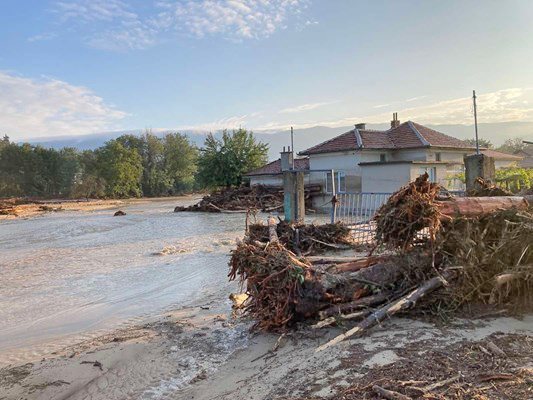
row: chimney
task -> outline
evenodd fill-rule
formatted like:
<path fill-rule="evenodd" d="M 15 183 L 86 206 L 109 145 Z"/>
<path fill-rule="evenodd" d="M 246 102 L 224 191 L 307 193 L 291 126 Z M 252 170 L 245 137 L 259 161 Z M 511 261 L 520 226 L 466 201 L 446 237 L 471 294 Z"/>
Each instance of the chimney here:
<path fill-rule="evenodd" d="M 355 128 L 358 130 L 365 130 L 366 128 L 366 123 L 359 123 L 355 125 Z"/>
<path fill-rule="evenodd" d="M 289 146 L 287 152 L 283 146 L 283 150 L 281 153 L 281 168 L 282 172 L 291 170 L 292 169 L 293 161 L 293 152 L 292 152 L 290 147 Z"/>
<path fill-rule="evenodd" d="M 391 122 L 391 129 L 398 127 L 400 125 L 400 121 L 398 119 L 398 113 L 393 113 L 393 120 Z"/>

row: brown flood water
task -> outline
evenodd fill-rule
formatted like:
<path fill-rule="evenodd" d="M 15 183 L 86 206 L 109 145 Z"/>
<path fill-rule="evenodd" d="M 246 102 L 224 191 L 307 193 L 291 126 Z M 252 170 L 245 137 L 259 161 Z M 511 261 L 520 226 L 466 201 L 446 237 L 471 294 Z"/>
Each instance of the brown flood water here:
<path fill-rule="evenodd" d="M 216 296 L 226 306 L 228 293 L 236 289 L 236 285 L 227 282 L 227 263 L 229 251 L 237 237 L 242 237 L 244 230 L 244 215 L 237 214 L 174 213 L 173 209 L 178 203 L 175 198 L 121 206 L 128 214 L 122 217 L 113 217 L 114 210 L 87 212 L 71 212 L 53 213 L 31 219 L 0 222 L 0 354 L 0 365 L 31 361 L 62 347 L 138 321 L 169 309 L 187 305 L 205 298 Z"/>

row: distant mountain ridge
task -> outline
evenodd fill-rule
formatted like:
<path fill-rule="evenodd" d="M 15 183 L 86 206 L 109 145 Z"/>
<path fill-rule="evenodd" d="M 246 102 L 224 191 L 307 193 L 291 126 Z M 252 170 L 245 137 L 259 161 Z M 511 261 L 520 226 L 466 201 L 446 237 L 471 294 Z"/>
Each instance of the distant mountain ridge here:
<path fill-rule="evenodd" d="M 106 132 L 75 136 L 61 136 L 26 140 L 25 142 L 51 148 L 74 147 L 81 150 L 94 149 L 101 146 L 107 141 L 124 134 L 142 134 L 144 129 Z M 521 137 L 526 139 L 533 140 L 533 122 L 526 121 L 522 122 L 480 123 L 478 127 L 480 137 L 489 140 L 496 146 L 500 145 L 508 138 Z M 295 129 L 294 134 L 295 150 L 298 152 L 352 129 L 354 126 L 336 127 L 317 126 L 303 129 Z M 284 131 L 270 132 L 258 130 L 254 130 L 256 137 L 270 146 L 269 159 L 273 160 L 278 158 L 283 147 L 290 146 L 290 131 Z M 424 124 L 424 125 L 441 132 L 462 139 L 474 138 L 475 134 L 473 125 L 448 124 L 444 125 Z M 154 129 L 152 133 L 161 137 L 168 133 L 177 131 L 188 135 L 193 143 L 200 147 L 202 146 L 208 131 L 194 130 L 170 130 Z M 367 124 L 368 129 L 384 130 L 389 128 L 389 124 Z M 220 131 L 215 133 L 220 136 Z"/>

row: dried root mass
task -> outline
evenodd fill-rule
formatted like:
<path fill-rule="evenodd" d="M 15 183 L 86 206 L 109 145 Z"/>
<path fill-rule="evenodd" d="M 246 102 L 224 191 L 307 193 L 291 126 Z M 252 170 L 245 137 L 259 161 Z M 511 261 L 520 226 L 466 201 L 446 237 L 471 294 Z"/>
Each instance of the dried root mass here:
<path fill-rule="evenodd" d="M 430 236 L 434 237 L 440 226 L 441 215 L 438 205 L 435 201 L 441 189 L 439 185 L 429 181 L 429 175 L 425 173 L 392 195 L 388 201 L 379 208 L 374 218 L 376 222 L 376 241 L 378 245 L 383 244 L 391 248 L 398 248 L 404 250 L 413 244 L 423 229 L 428 227 Z"/>
<path fill-rule="evenodd" d="M 354 241 L 350 229 L 342 223 L 326 224 L 321 225 L 309 224 L 290 224 L 284 221 L 280 221 L 276 228 L 279 239 L 288 249 L 295 252 L 300 251 L 307 254 L 313 254 L 322 252 L 329 249 L 348 248 L 354 246 Z M 260 223 L 249 225 L 247 234 L 251 241 L 267 242 L 269 239 L 268 226 Z"/>

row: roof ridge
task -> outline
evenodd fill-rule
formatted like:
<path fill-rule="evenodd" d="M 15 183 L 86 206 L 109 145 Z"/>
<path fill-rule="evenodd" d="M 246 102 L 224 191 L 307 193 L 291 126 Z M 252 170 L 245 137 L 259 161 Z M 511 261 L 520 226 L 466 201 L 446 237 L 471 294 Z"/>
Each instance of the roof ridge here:
<path fill-rule="evenodd" d="M 358 128 L 356 126 L 354 129 L 355 139 L 356 137 L 356 142 L 358 146 L 358 147 L 362 149 L 364 146 L 361 135 Z"/>
<path fill-rule="evenodd" d="M 430 142 L 425 138 L 415 126 L 413 122 L 410 120 L 408 120 L 407 123 L 408 125 L 425 147 L 426 146 L 431 146 Z"/>
<path fill-rule="evenodd" d="M 361 129 L 361 131 L 370 132 L 374 132 L 385 133 L 388 131 L 386 130 L 372 129 L 364 128 L 366 129 Z"/>

